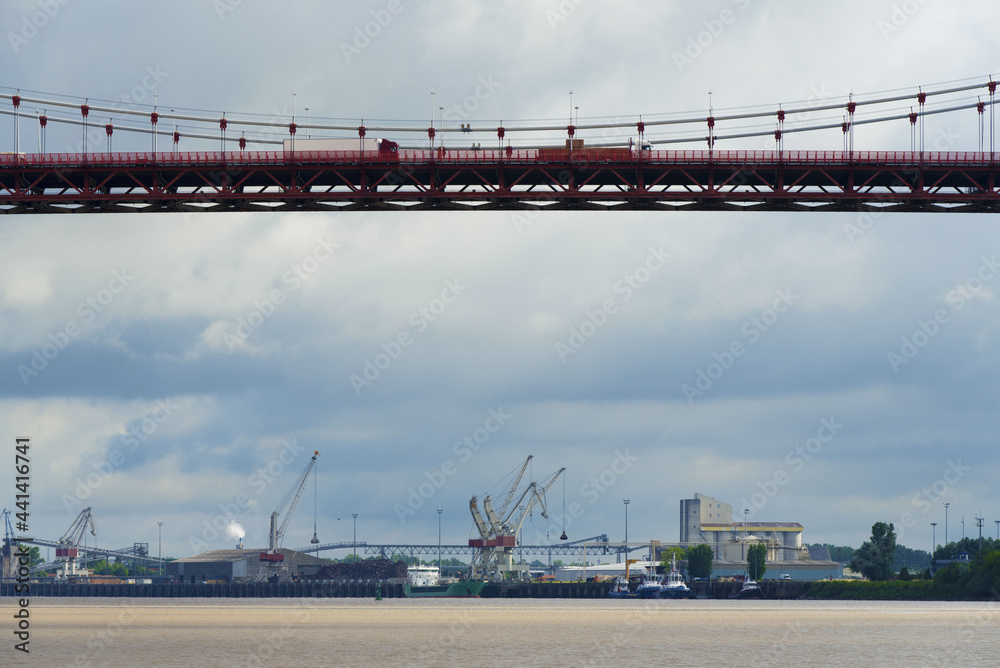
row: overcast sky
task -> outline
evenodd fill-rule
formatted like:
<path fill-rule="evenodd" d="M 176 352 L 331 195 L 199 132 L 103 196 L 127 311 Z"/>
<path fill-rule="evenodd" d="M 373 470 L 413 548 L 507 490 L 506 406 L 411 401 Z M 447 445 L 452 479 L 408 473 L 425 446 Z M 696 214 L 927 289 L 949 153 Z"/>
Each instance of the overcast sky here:
<path fill-rule="evenodd" d="M 56 540 L 83 506 L 93 506 L 102 546 L 155 545 L 161 519 L 164 554 L 181 557 L 234 542 L 205 528 L 235 506 L 249 546 L 266 545 L 268 519 L 318 449 L 318 534 L 321 542 L 350 541 L 356 512 L 358 539 L 374 543 L 436 543 L 439 506 L 445 543 L 464 543 L 473 533 L 468 497 L 485 494 L 530 454 L 536 479 L 565 466 L 566 519 L 561 481 L 549 493 L 550 523 L 536 515 L 525 526 L 525 543 L 559 537 L 624 536 L 624 499 L 629 498 L 629 539 L 677 541 L 679 501 L 699 492 L 752 511 L 750 520 L 801 522 L 804 541 L 860 545 L 874 521 L 894 522 L 904 545 L 928 550 L 934 521 L 943 539 L 944 502 L 949 502 L 949 538 L 976 534 L 974 516 L 982 512 L 990 535 L 1000 514 L 996 449 L 1000 232 L 989 215 L 792 213 L 476 212 L 10 216 L 0 219 L 0 421 L 7 454 L 0 456 L 0 506 L 13 506 L 13 438 L 32 437 L 31 534 Z M 707 111 L 709 89 L 716 108 L 789 103 L 986 77 L 998 70 L 995 30 L 1000 10 L 994 2 L 605 2 L 600 0 L 303 2 L 180 0 L 170 4 L 9 0 L 0 11 L 0 87 L 149 106 L 155 88 L 160 106 L 273 116 L 308 107 L 313 117 L 418 120 L 429 116 L 431 88 L 455 122 L 567 118 L 570 89 L 581 118 Z M 927 141 L 945 136 L 952 151 L 977 149 L 975 112 L 928 118 Z M 859 128 L 855 148 L 908 150 L 908 125 Z M 313 485 L 310 481 L 283 544 L 304 546 L 312 536 Z M 842 147 L 836 134 L 788 138 L 786 147 Z M 48 150 L 73 150 L 79 130 L 50 129 Z M 0 115 L 0 150 L 13 151 L 13 119 Z M 60 349 L 35 375 L 23 373 L 47 344 Z M 38 145 L 34 124 L 22 124 L 22 151 Z M 759 139 L 721 147 L 762 148 Z"/>

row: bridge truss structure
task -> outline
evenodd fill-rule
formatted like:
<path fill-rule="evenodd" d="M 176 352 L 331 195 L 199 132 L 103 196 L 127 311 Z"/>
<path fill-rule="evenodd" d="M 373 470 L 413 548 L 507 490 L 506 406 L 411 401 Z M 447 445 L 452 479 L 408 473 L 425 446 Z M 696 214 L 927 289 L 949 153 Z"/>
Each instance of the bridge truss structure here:
<path fill-rule="evenodd" d="M 364 122 L 322 118 L 300 125 L 294 115 L 284 119 L 119 106 L 43 94 L 28 96 L 0 88 L 0 114 L 13 117 L 15 151 L 0 154 L 0 212 L 10 214 L 67 213 L 489 210 L 806 211 L 994 212 L 1000 209 L 1000 154 L 994 150 L 995 82 L 992 76 L 933 86 L 765 108 L 749 107 L 702 114 L 666 114 L 575 122 L 449 124 L 426 127 L 412 120 L 365 127 Z M 979 121 L 978 146 L 971 150 L 926 150 L 925 119 L 939 114 L 966 115 L 964 122 Z M 860 150 L 855 145 L 855 127 L 878 123 L 909 123 L 911 150 Z M 44 129 L 52 123 L 82 126 L 81 150 L 68 153 L 44 152 Z M 787 150 L 784 138 L 794 133 L 837 132 L 843 135 L 842 150 Z M 113 152 L 114 131 L 150 136 L 149 151 Z M 315 150 L 296 136 L 303 132 L 357 145 L 357 149 Z M 21 152 L 18 123 L 38 120 L 38 152 Z M 365 136 L 379 134 L 403 140 L 391 149 L 368 150 Z M 88 151 L 94 131 L 107 134 L 107 152 Z M 181 136 L 188 142 L 217 143 L 218 150 L 180 150 Z M 486 139 L 467 148 L 445 147 L 445 137 L 464 145 L 477 138 Z M 750 139 L 763 149 L 727 148 Z M 157 138 L 174 140 L 170 150 L 157 150 Z M 110 116 L 104 127 L 89 120 L 91 114 Z M 57 116 L 42 112 L 42 107 L 59 109 Z M 115 125 L 114 116 L 129 120 Z M 22 108 L 35 107 L 34 117 Z"/>

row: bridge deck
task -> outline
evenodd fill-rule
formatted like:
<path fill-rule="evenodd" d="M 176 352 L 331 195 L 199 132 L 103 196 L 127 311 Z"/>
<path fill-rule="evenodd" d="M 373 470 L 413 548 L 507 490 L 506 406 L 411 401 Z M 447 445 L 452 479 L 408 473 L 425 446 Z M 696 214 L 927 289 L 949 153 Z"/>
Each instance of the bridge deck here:
<path fill-rule="evenodd" d="M 857 211 L 862 210 L 991 212 L 1000 209 L 1000 153 L 979 152 L 703 151 L 634 151 L 627 149 L 535 149 L 527 150 L 460 150 L 239 152 L 64 154 L 0 154 L 0 212 L 11 214 L 47 213 L 279 211 L 296 210 L 476 210 L 505 209 Z"/>

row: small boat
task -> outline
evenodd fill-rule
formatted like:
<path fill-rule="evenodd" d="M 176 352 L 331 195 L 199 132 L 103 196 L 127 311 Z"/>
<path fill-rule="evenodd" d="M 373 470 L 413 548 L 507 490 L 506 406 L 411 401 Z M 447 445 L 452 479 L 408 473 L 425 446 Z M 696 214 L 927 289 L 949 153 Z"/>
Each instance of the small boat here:
<path fill-rule="evenodd" d="M 629 582 L 627 578 L 620 575 L 614 582 L 609 594 L 610 598 L 629 598 L 633 596 L 629 589 Z"/>
<path fill-rule="evenodd" d="M 637 560 L 626 559 L 625 566 L 625 575 L 617 577 L 608 596 L 612 598 L 631 598 L 635 596 L 629 589 L 629 573 L 631 564 L 636 563 Z"/>
<path fill-rule="evenodd" d="M 639 598 L 660 598 L 660 593 L 663 586 L 659 578 L 656 577 L 651 567 L 644 576 L 636 589 L 636 593 Z"/>
<path fill-rule="evenodd" d="M 764 597 L 763 593 L 756 581 L 747 576 L 744 580 L 740 591 L 737 595 L 737 599 L 763 599 Z"/>
<path fill-rule="evenodd" d="M 678 599 L 683 598 L 688 598 L 690 594 L 690 590 L 685 583 L 682 576 L 676 569 L 676 560 L 675 555 L 672 558 L 670 571 L 662 583 L 660 593 L 660 598 Z"/>

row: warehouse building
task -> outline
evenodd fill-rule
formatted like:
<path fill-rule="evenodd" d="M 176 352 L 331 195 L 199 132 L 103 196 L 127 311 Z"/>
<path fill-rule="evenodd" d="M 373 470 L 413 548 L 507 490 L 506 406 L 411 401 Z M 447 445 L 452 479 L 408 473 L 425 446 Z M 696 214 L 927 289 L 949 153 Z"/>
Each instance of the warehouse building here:
<path fill-rule="evenodd" d="M 167 575 L 179 581 L 192 583 L 209 582 L 261 581 L 276 577 L 282 581 L 312 576 L 323 566 L 329 563 L 325 560 L 288 549 L 281 549 L 274 555 L 268 555 L 266 550 L 242 549 L 222 549 L 168 562 L 166 566 Z"/>

